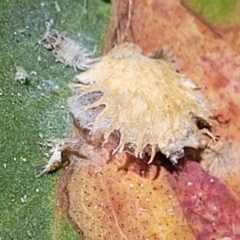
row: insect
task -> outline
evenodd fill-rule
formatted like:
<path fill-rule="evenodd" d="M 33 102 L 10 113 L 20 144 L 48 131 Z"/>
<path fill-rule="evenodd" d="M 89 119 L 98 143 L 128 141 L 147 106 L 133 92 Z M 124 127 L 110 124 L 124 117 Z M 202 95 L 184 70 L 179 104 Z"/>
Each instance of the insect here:
<path fill-rule="evenodd" d="M 47 172 L 53 172 L 60 168 L 65 163 L 62 155 L 65 150 L 73 144 L 74 144 L 74 141 L 66 139 L 61 139 L 63 140 L 54 140 L 49 142 L 51 143 L 46 144 L 38 143 L 41 145 L 46 146 L 51 148 L 50 150 L 50 154 L 51 156 L 47 164 L 41 168 L 37 176 L 38 178 Z"/>
<path fill-rule="evenodd" d="M 193 83 L 183 75 L 178 73 L 165 59 L 161 59 L 162 52 L 151 58 L 145 56 L 139 47 L 131 43 L 126 43 L 116 46 L 98 63 L 92 68 L 76 77 L 76 82 L 73 87 L 75 95 L 70 98 L 69 102 L 70 110 L 79 121 L 82 126 L 90 129 L 90 134 L 94 134 L 100 128 L 104 133 L 104 140 L 103 144 L 107 142 L 109 137 L 113 130 L 119 130 L 120 136 L 119 144 L 116 148 L 113 153 L 119 152 L 123 152 L 126 144 L 131 143 L 134 147 L 134 153 L 135 157 L 140 157 L 147 152 L 150 156 L 149 164 L 152 163 L 155 155 L 159 151 L 168 157 L 173 165 L 178 163 L 178 160 L 184 156 L 184 147 L 189 147 L 198 148 L 201 135 L 206 135 L 215 141 L 215 136 L 211 132 L 211 126 L 203 119 L 207 119 L 211 114 L 207 107 L 204 98 Z M 97 92 L 101 92 L 102 96 L 96 101 L 89 103 L 78 101 L 85 95 L 89 97 Z M 92 110 L 98 110 L 99 106 L 104 106 L 104 108 L 94 119 L 90 117 L 86 123 L 86 112 Z M 91 79 L 92 84 L 83 84 Z"/>
<path fill-rule="evenodd" d="M 201 158 L 202 158 L 201 164 L 203 168 L 210 172 L 212 174 L 218 177 L 222 177 L 230 172 L 236 171 L 233 168 L 233 166 L 237 166 L 237 159 L 232 148 L 232 144 L 229 142 L 225 140 L 219 140 L 215 142 L 210 142 L 208 145 L 201 154 Z"/>
<path fill-rule="evenodd" d="M 14 79 L 22 84 L 25 84 L 27 82 L 28 76 L 28 75 L 25 69 L 19 66 L 16 66 L 16 72 L 15 77 Z"/>
<path fill-rule="evenodd" d="M 71 39 L 62 34 L 57 30 L 49 28 L 48 27 L 43 39 L 38 43 L 42 43 L 44 48 L 52 52 L 57 61 L 59 61 L 65 64 L 66 66 L 73 67 L 75 71 L 80 70 L 84 71 L 90 68 L 94 63 L 98 62 L 101 58 L 97 57 L 94 57 L 95 50 L 92 52 L 88 52 L 82 45 L 77 43 Z"/>

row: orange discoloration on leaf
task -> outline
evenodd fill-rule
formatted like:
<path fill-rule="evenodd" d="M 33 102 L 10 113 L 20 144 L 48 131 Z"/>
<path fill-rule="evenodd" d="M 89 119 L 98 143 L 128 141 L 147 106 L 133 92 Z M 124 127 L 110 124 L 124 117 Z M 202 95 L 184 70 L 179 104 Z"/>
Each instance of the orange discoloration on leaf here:
<path fill-rule="evenodd" d="M 128 158 L 126 154 L 118 155 L 119 159 L 110 159 L 113 144 L 108 144 L 105 148 L 101 147 L 101 136 L 91 136 L 75 131 L 74 137 L 82 139 L 77 149 L 86 159 L 71 156 L 72 162 L 67 172 L 68 178 L 65 182 L 67 195 L 67 211 L 71 220 L 78 228 L 83 230 L 86 239 L 159 239 L 220 239 L 228 236 L 234 239 L 240 238 L 240 200 L 240 177 L 239 170 L 236 174 L 232 173 L 221 179 L 212 176 L 203 170 L 198 163 L 187 164 L 186 169 L 178 175 L 169 173 L 162 168 L 160 175 L 155 181 L 148 177 L 139 177 L 138 163 L 130 165 L 130 171 L 118 171 Z M 198 85 L 207 99 L 214 116 L 221 116 L 225 121 L 216 122 L 214 128 L 221 140 L 230 142 L 237 161 L 232 161 L 230 169 L 238 170 L 240 151 L 239 145 L 240 139 L 240 122 L 239 118 L 240 106 L 239 84 L 240 78 L 240 59 L 236 50 L 236 46 L 232 46 L 230 41 L 226 41 L 190 13 L 176 0 L 165 1 L 161 0 L 132 0 L 132 8 L 128 9 L 129 1 L 115 0 L 113 4 L 113 17 L 110 37 L 106 42 L 105 51 L 117 43 L 128 41 L 133 42 L 142 47 L 145 53 L 149 53 L 160 46 L 166 46 L 177 56 L 180 73 L 184 74 Z M 157 169 L 149 168 L 150 174 Z M 233 157 L 230 150 L 229 159 Z M 224 159 L 228 165 L 228 157 Z M 129 28 L 125 27 L 130 22 Z"/>
<path fill-rule="evenodd" d="M 72 168 L 67 170 L 69 175 L 68 180 L 64 179 L 67 202 L 65 199 L 65 207 L 72 222 L 79 229 L 83 230 L 85 239 L 91 240 L 100 239 L 121 239 L 138 240 L 151 239 L 162 240 L 179 239 L 180 236 L 182 239 L 195 240 L 194 236 L 182 215 L 182 211 L 173 191 L 167 182 L 164 170 L 155 182 L 150 178 L 146 178 L 140 177 L 131 171 L 124 172 L 118 170 L 120 165 L 129 157 L 125 154 L 119 154 L 116 159 L 112 159 L 109 163 L 96 167 L 94 163 L 92 166 L 90 159 L 88 166 L 82 164 L 80 159 L 76 162 Z M 65 194 L 62 189 L 60 194 Z"/>

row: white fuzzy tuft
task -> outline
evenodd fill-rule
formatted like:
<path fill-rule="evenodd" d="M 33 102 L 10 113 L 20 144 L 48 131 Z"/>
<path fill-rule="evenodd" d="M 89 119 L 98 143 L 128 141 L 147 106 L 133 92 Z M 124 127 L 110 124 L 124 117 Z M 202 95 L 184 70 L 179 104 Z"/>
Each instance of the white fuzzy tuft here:
<path fill-rule="evenodd" d="M 69 100 L 70 109 L 75 117 L 83 127 L 87 127 L 92 133 L 101 128 L 104 132 L 105 143 L 109 136 L 114 130 L 118 130 L 121 135 L 120 141 L 116 151 L 122 152 L 127 143 L 133 144 L 135 148 L 135 156 L 141 156 L 150 145 L 152 161 L 155 154 L 159 150 L 167 156 L 173 163 L 177 163 L 178 159 L 183 157 L 183 147 L 198 147 L 201 133 L 197 127 L 192 115 L 205 119 L 209 118 L 210 113 L 206 106 L 204 99 L 193 83 L 182 75 L 178 73 L 165 61 L 161 59 L 153 59 L 143 55 L 141 49 L 135 45 L 130 43 L 125 43 L 112 49 L 100 62 L 95 64 L 92 68 L 76 77 L 76 83 L 72 86 L 75 94 Z"/>
<path fill-rule="evenodd" d="M 48 29 L 45 34 L 44 38 L 41 41 L 46 49 L 51 50 L 53 54 L 57 60 L 63 63 L 67 66 L 73 67 L 76 72 L 77 69 L 81 70 L 85 70 L 89 69 L 92 65 L 100 60 L 100 58 L 93 58 L 94 52 L 89 52 L 85 49 L 79 44 L 78 44 L 71 39 L 61 34 L 57 30 L 53 29 Z"/>

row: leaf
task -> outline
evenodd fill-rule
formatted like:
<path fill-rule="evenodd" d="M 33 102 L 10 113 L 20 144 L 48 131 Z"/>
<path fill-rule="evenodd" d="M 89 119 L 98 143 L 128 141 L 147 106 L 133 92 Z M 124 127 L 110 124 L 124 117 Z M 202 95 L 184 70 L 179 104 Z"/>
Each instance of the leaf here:
<path fill-rule="evenodd" d="M 53 57 L 39 46 L 38 42 L 43 36 L 46 30 L 45 22 L 53 21 L 54 26 L 75 36 L 75 40 L 82 42 L 86 48 L 92 49 L 101 43 L 108 19 L 109 5 L 98 1 L 92 1 L 84 7 L 84 1 L 71 1 L 70 5 L 68 1 L 13 1 L 0 1 L 0 79 L 0 111 L 1 115 L 0 122 L 1 135 L 0 146 L 1 157 L 0 166 L 0 239 L 33 239 L 38 240 L 51 239 L 54 231 L 54 223 L 55 193 L 54 186 L 58 175 L 51 175 L 39 179 L 35 177 L 37 167 L 44 164 L 47 160 L 46 153 L 50 150 L 46 147 L 41 146 L 37 143 L 47 143 L 48 139 L 60 138 L 66 133 L 70 120 L 66 106 L 65 99 L 69 93 L 68 83 L 73 77 L 75 73 L 72 69 L 63 68 L 61 64 L 55 62 Z M 62 236 L 58 239 L 77 239 L 72 227 L 62 222 L 61 227 Z M 15 80 L 16 67 L 21 66 L 28 74 L 27 81 L 21 83 Z M 78 33 L 83 34 L 78 37 Z"/>
<path fill-rule="evenodd" d="M 204 170 L 198 162 L 191 161 L 177 174 L 161 162 L 166 167 L 161 169 L 160 175 L 153 180 L 157 173 L 159 165 L 147 165 L 143 160 L 133 159 L 127 154 L 117 154 L 112 160 L 110 155 L 116 139 L 112 139 L 106 147 L 101 146 L 102 141 L 100 133 L 90 136 L 75 124 L 72 137 L 80 140 L 73 149 L 68 149 L 67 153 L 72 161 L 69 167 L 62 175 L 58 184 L 58 197 L 62 207 L 76 227 L 82 231 L 86 239 L 189 239 L 240 239 L 240 219 L 239 196 L 240 192 L 239 153 L 240 123 L 238 119 L 240 97 L 239 92 L 239 62 L 238 51 L 232 42 L 220 37 L 214 30 L 215 24 L 210 28 L 197 18 L 179 1 L 149 1 L 137 0 L 119 1 L 115 0 L 113 4 L 113 17 L 109 37 L 106 41 L 105 51 L 109 50 L 116 43 L 121 43 L 127 41 L 133 42 L 141 46 L 147 55 L 162 46 L 166 46 L 177 58 L 180 73 L 184 74 L 201 88 L 216 119 L 214 126 L 214 131 L 220 138 L 224 142 L 230 143 L 227 153 L 216 160 L 215 168 L 221 170 L 227 165 L 227 173 L 218 177 L 213 176 L 210 169 Z M 194 156 L 185 156 L 191 160 Z M 81 157 L 75 155 L 77 150 Z M 232 31 L 231 36 L 237 36 Z M 230 161 L 233 157 L 237 161 Z"/>

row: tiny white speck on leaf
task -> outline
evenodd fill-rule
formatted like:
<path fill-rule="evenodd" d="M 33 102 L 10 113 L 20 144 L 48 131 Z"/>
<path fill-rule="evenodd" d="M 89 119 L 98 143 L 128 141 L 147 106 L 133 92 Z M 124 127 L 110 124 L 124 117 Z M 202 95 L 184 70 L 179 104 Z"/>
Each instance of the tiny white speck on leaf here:
<path fill-rule="evenodd" d="M 59 12 L 61 11 L 61 9 L 58 3 L 59 2 L 54 2 L 56 11 Z"/>
<path fill-rule="evenodd" d="M 173 208 L 169 208 L 171 209 L 166 209 L 166 212 L 173 212 Z"/>
<path fill-rule="evenodd" d="M 130 183 L 129 186 L 131 188 L 135 187 L 133 186 L 135 185 Z"/>
<path fill-rule="evenodd" d="M 36 71 L 32 71 L 31 70 L 30 75 L 35 75 L 36 77 L 37 73 Z"/>
<path fill-rule="evenodd" d="M 21 202 L 24 203 L 26 202 L 27 196 L 28 195 L 23 195 L 25 196 L 21 197 Z"/>
<path fill-rule="evenodd" d="M 25 163 L 26 161 L 27 163 L 27 159 L 23 157 L 20 157 L 20 161 Z"/>

